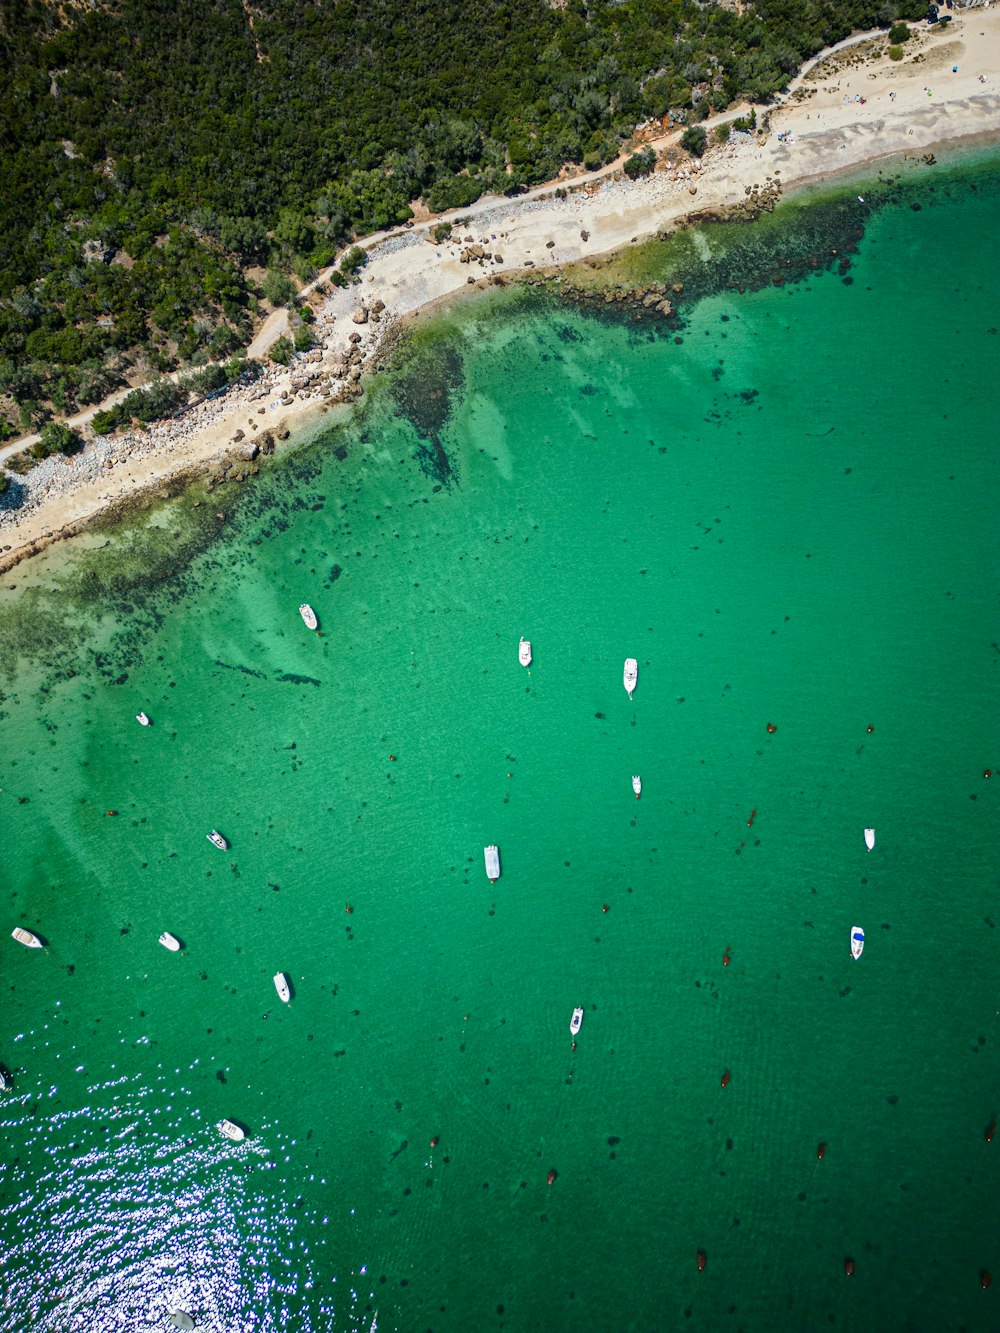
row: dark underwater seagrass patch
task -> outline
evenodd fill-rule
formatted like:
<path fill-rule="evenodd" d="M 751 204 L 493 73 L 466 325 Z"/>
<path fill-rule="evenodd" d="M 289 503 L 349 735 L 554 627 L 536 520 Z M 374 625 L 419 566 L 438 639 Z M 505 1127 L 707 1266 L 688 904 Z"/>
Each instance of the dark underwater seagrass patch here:
<path fill-rule="evenodd" d="M 392 394 L 398 413 L 410 421 L 418 437 L 415 456 L 422 471 L 440 485 L 449 486 L 457 482 L 456 463 L 442 442 L 442 434 L 451 415 L 453 398 L 462 390 L 464 379 L 462 358 L 454 346 L 443 339 L 432 344 L 410 349 L 394 372 Z"/>

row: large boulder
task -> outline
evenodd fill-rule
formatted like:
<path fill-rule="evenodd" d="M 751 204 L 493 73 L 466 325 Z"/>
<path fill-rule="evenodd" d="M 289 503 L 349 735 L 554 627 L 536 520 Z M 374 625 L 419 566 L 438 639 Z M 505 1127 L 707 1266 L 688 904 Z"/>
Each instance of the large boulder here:
<path fill-rule="evenodd" d="M 352 314 L 352 319 L 355 324 L 362 325 L 367 323 L 369 318 L 369 311 L 363 304 Z"/>

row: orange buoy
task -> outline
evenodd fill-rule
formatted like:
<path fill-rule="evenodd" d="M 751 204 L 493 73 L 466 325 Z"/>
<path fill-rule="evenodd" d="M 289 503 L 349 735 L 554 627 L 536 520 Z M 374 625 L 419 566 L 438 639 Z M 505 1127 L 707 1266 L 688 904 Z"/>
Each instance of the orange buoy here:
<path fill-rule="evenodd" d="M 991 1284 L 991 1275 L 988 1270 L 981 1270 L 980 1279 L 980 1284 L 982 1289 L 984 1290 L 988 1289 Z"/>
<path fill-rule="evenodd" d="M 350 904 L 345 904 L 345 914 L 353 914 L 353 906 Z"/>
<path fill-rule="evenodd" d="M 112 817 L 117 816 L 118 812 L 110 809 L 105 812 L 107 816 Z"/>
<path fill-rule="evenodd" d="M 987 1143 L 991 1143 L 996 1127 L 996 1117 L 994 1117 L 985 1131 L 985 1139 Z"/>
<path fill-rule="evenodd" d="M 727 1069 L 722 1076 L 721 1083 L 721 1087 L 724 1088 L 728 1085 L 731 1079 L 731 1074 Z"/>
<path fill-rule="evenodd" d="M 845 1275 L 849 1277 L 855 1274 L 855 1261 L 851 1258 L 847 1257 L 844 1262 L 844 1267 Z"/>
<path fill-rule="evenodd" d="M 769 734 L 774 734 L 777 729 L 776 725 L 769 722 L 766 725 L 766 729 Z"/>
<path fill-rule="evenodd" d="M 818 1145 L 817 1156 L 818 1160 L 823 1160 L 825 1153 L 827 1145 L 824 1141 Z"/>
<path fill-rule="evenodd" d="M 699 1272 L 703 1272 L 707 1263 L 707 1256 L 703 1250 L 698 1250 L 696 1258 L 697 1260 L 697 1268 Z"/>

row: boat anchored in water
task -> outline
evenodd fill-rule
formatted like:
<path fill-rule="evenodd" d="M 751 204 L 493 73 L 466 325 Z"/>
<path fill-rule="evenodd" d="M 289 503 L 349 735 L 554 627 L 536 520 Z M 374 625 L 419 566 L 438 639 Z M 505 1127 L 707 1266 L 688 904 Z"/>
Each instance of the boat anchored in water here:
<path fill-rule="evenodd" d="M 636 799 L 640 799 L 642 787 L 641 777 L 638 775 L 632 775 L 632 786 Z"/>
<path fill-rule="evenodd" d="M 500 866 L 499 851 L 497 845 L 489 845 L 484 848 L 484 856 L 486 873 L 491 883 L 494 883 L 500 876 Z"/>
<path fill-rule="evenodd" d="M 220 850 L 228 850 L 229 844 L 225 837 L 213 828 L 206 836 L 209 841 Z"/>
<path fill-rule="evenodd" d="M 866 846 L 869 851 L 874 849 L 875 843 L 875 828 L 865 828 L 864 833 L 864 837 Z"/>
<path fill-rule="evenodd" d="M 584 1011 L 582 1007 L 575 1007 L 572 1013 L 570 1028 L 571 1035 L 575 1037 L 579 1033 L 582 1023 L 584 1015 Z"/>
<path fill-rule="evenodd" d="M 37 935 L 26 929 L 18 927 L 12 931 L 12 938 L 23 945 L 30 948 L 42 948 L 42 942 Z"/>
<path fill-rule="evenodd" d="M 282 1001 L 287 1003 L 290 999 L 290 989 L 287 977 L 283 972 L 278 972 L 273 979 L 276 990 L 279 997 Z"/>
<path fill-rule="evenodd" d="M 196 1327 L 194 1320 L 187 1312 L 179 1309 L 167 1309 L 167 1315 L 176 1328 L 183 1330 L 194 1330 Z"/>
<path fill-rule="evenodd" d="M 216 1125 L 222 1135 L 235 1142 L 239 1142 L 245 1139 L 245 1131 L 238 1125 L 227 1119 L 223 1119 Z"/>
<path fill-rule="evenodd" d="M 637 660 L 633 658 L 629 658 L 625 660 L 624 666 L 623 679 L 624 687 L 630 699 L 636 686 L 637 680 Z"/>
<path fill-rule="evenodd" d="M 852 957 L 856 960 L 860 958 L 864 947 L 865 938 L 863 929 L 859 926 L 853 926 L 851 929 L 851 951 Z"/>
<path fill-rule="evenodd" d="M 136 719 L 142 726 L 147 727 L 151 726 L 151 720 L 145 712 L 141 711 L 136 714 Z"/>
<path fill-rule="evenodd" d="M 311 630 L 316 630 L 318 626 L 318 622 L 316 614 L 309 604 L 304 603 L 299 606 L 299 612 L 307 628 Z"/>
<path fill-rule="evenodd" d="M 181 946 L 179 941 L 170 932 L 164 931 L 158 938 L 158 942 L 169 951 L 174 952 L 179 951 Z"/>
<path fill-rule="evenodd" d="M 519 639 L 519 647 L 518 654 L 519 662 L 522 666 L 526 667 L 530 666 L 532 659 L 532 655 L 531 642 L 522 637 Z"/>

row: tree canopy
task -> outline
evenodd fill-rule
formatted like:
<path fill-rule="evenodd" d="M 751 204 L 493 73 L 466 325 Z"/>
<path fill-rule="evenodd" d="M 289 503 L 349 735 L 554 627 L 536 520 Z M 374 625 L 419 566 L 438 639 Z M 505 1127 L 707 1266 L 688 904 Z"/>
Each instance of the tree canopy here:
<path fill-rule="evenodd" d="M 555 175 L 566 164 L 598 165 L 613 158 L 639 121 L 673 111 L 703 116 L 741 97 L 768 100 L 805 58 L 851 31 L 921 15 L 917 0 L 752 0 L 743 11 L 693 0 L 569 0 L 561 7 L 528 0 L 273 0 L 252 7 L 239 0 L 97 0 L 85 6 L 18 0 L 0 13 L 0 169 L 0 392 L 20 406 L 20 425 L 103 398 L 138 357 L 155 372 L 220 358 L 249 341 L 259 294 L 247 271 L 258 266 L 304 275 L 328 264 L 351 237 L 405 221 L 418 197 L 435 209 L 466 206 L 486 190 L 511 193 Z"/>

